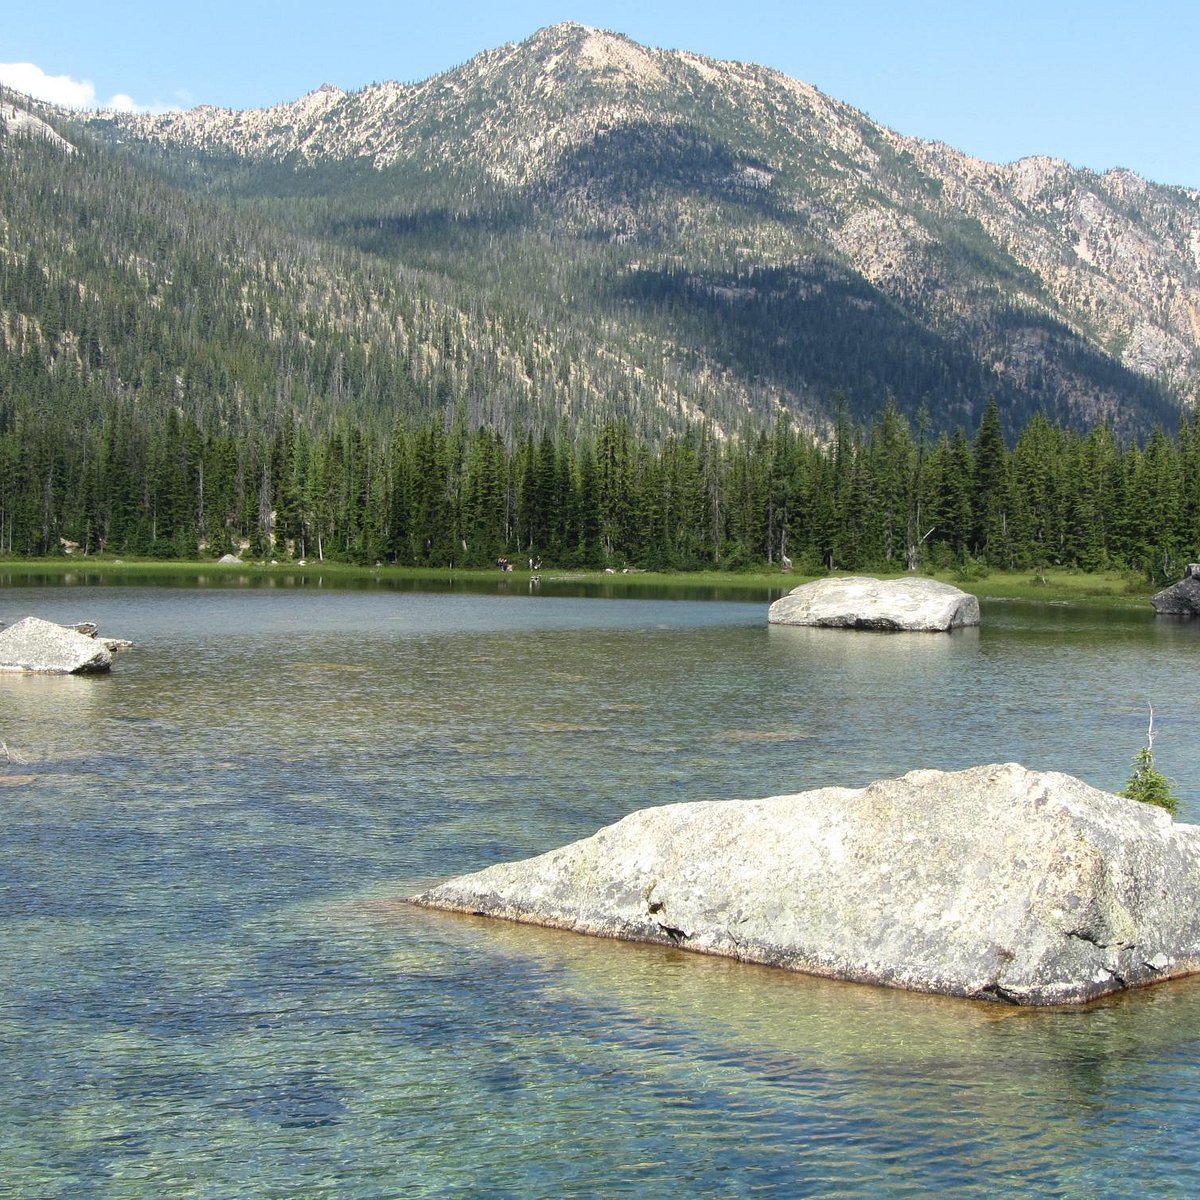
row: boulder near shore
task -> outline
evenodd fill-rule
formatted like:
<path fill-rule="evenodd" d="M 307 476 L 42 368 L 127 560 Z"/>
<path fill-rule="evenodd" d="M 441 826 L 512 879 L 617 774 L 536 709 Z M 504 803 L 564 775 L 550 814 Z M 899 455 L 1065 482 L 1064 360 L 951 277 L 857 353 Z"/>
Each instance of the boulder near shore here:
<path fill-rule="evenodd" d="M 924 577 L 908 577 L 892 579 L 853 576 L 820 579 L 799 586 L 770 605 L 768 620 L 774 624 L 894 631 L 939 632 L 980 623 L 978 598 L 949 584 Z"/>
<path fill-rule="evenodd" d="M 1155 594 L 1151 599 L 1155 612 L 1160 615 L 1190 617 L 1200 615 L 1200 564 L 1192 563 L 1187 566 L 1183 579 Z"/>
<path fill-rule="evenodd" d="M 63 626 L 31 615 L 0 630 L 0 673 L 74 674 L 106 672 L 111 668 L 114 652 L 130 647 L 132 643 L 122 639 L 97 637 L 94 623 L 82 623 L 76 626 Z"/>
<path fill-rule="evenodd" d="M 684 803 L 640 810 L 589 837 L 534 858 L 462 875 L 411 898 L 417 905 L 670 946 L 823 976 L 924 992 L 1025 1005 L 1069 1005 L 1200 970 L 1200 827 L 1174 823 L 1165 811 L 1101 791 L 1071 776 L 1004 763 L 958 771 L 920 770 L 862 788 L 833 787 L 763 799 Z"/>

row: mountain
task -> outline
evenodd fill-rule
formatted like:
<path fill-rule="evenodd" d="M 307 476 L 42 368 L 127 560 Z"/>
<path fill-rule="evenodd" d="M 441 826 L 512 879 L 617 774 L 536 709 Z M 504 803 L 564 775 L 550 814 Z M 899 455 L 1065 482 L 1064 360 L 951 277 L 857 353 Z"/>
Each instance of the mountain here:
<path fill-rule="evenodd" d="M 93 208 L 153 194 L 157 219 L 119 221 L 101 258 L 122 264 L 130 304 L 157 306 L 163 328 L 165 372 L 193 387 L 195 356 L 219 354 L 203 339 L 182 347 L 174 332 L 184 318 L 226 330 L 253 371 L 222 363 L 247 412 L 279 405 L 281 390 L 311 414 L 356 404 L 381 418 L 450 405 L 500 429 L 627 416 L 650 435 L 705 417 L 720 433 L 763 427 L 785 410 L 809 428 L 826 428 L 837 406 L 866 420 L 893 398 L 900 410 L 937 428 L 973 427 L 993 396 L 1011 433 L 1038 411 L 1078 428 L 1104 421 L 1126 436 L 1173 422 L 1200 399 L 1200 192 L 1155 185 L 1121 169 L 1099 175 L 1042 157 L 999 166 L 893 132 L 811 87 L 766 68 L 643 47 L 619 35 L 566 23 L 416 84 L 379 83 L 350 94 L 325 85 L 292 104 L 241 112 L 204 107 L 163 116 L 74 115 L 40 106 L 22 106 L 84 154 L 38 149 L 40 171 L 58 175 L 79 209 L 55 215 L 28 198 L 3 212 L 29 212 L 46 278 L 87 282 L 71 251 L 89 194 L 68 179 L 90 171 Z M 181 285 L 180 256 L 207 281 L 195 297 Z M 19 261 L 24 232 L 10 215 L 7 248 Z M 2 328 L 16 329 L 11 293 Z M 286 361 L 288 388 L 271 376 Z"/>

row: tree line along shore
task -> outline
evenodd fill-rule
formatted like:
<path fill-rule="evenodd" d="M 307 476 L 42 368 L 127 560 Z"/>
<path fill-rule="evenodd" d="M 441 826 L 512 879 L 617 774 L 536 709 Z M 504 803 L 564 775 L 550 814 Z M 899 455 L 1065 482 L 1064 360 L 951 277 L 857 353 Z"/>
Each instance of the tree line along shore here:
<path fill-rule="evenodd" d="M 541 430 L 506 440 L 490 429 L 437 418 L 377 436 L 348 420 L 316 429 L 287 418 L 253 436 L 202 425 L 174 407 L 150 420 L 134 400 L 113 400 L 85 423 L 0 393 L 0 556 L 40 558 L 68 553 L 196 561 L 241 552 L 247 557 L 437 568 L 490 566 L 504 556 L 519 566 L 536 557 L 550 569 L 692 571 L 793 567 L 798 575 L 836 570 L 1019 571 L 1132 572 L 1150 584 L 1176 578 L 1200 550 L 1200 425 L 1186 415 L 1172 434 L 1156 431 L 1141 444 L 1123 444 L 1103 425 L 1082 434 L 1037 415 L 1006 445 L 996 404 L 990 404 L 973 436 L 961 430 L 932 437 L 890 405 L 867 427 L 840 417 L 830 438 L 817 441 L 781 419 L 771 431 L 720 441 L 702 425 L 656 442 L 640 438 L 626 421 L 606 422 L 587 432 Z"/>

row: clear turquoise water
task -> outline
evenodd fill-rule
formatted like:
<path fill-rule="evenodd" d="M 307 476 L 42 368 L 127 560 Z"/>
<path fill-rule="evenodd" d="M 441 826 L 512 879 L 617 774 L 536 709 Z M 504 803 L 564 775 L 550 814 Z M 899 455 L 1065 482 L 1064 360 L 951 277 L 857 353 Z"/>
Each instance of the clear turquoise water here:
<path fill-rule="evenodd" d="M 0 766 L 0 1197 L 756 1196 L 1194 1194 L 1200 1190 L 1200 984 L 1183 981 L 1076 1013 L 1027 1013 L 825 982 L 683 954 L 410 909 L 398 899 L 437 878 L 557 846 L 647 804 L 859 783 L 909 769 L 1014 759 L 1119 788 L 1155 705 L 1159 765 L 1180 782 L 1187 820 L 1200 819 L 1190 768 L 1200 748 L 1200 718 L 1191 699 L 1200 629 L 1136 615 L 992 605 L 981 631 L 924 639 L 767 628 L 763 604 L 360 591 L 18 587 L 0 590 L 0 618 L 90 619 L 139 643 L 105 679 L 0 678 L 0 738 L 20 761 Z"/>

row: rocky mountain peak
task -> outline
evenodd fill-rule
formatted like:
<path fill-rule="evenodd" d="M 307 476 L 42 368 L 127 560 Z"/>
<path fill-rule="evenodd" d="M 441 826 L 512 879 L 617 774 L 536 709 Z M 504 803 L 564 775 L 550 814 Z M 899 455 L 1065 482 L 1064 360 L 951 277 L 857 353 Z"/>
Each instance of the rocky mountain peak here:
<path fill-rule="evenodd" d="M 241 112 L 205 108 L 162 116 L 109 116 L 104 132 L 186 151 L 303 164 L 357 163 L 428 179 L 479 179 L 508 206 L 530 207 L 561 236 L 632 247 L 630 273 L 664 261 L 693 264 L 689 296 L 761 297 L 738 276 L 772 271 L 790 287 L 813 288 L 813 273 L 868 287 L 875 304 L 899 306 L 920 329 L 937 329 L 978 355 L 986 376 L 1016 388 L 1036 386 L 1090 419 L 1113 416 L 1121 403 L 1115 391 L 1082 383 L 1073 362 L 1085 351 L 1147 376 L 1187 405 L 1200 399 L 1200 193 L 1156 185 L 1120 168 L 1099 175 L 1038 154 L 1005 165 L 985 162 L 940 143 L 907 138 L 805 83 L 764 67 L 645 47 L 619 34 L 568 21 L 547 27 L 418 83 L 381 82 L 350 93 L 326 84 L 289 104 Z"/>
<path fill-rule="evenodd" d="M 612 84 L 640 87 L 662 87 L 668 80 L 656 61 L 661 53 L 653 51 L 622 35 L 575 23 L 566 23 L 545 29 L 546 38 L 536 35 L 525 44 L 527 50 L 537 53 L 545 47 L 551 51 L 544 56 L 544 70 L 550 73 L 566 60 L 583 75 Z"/>

